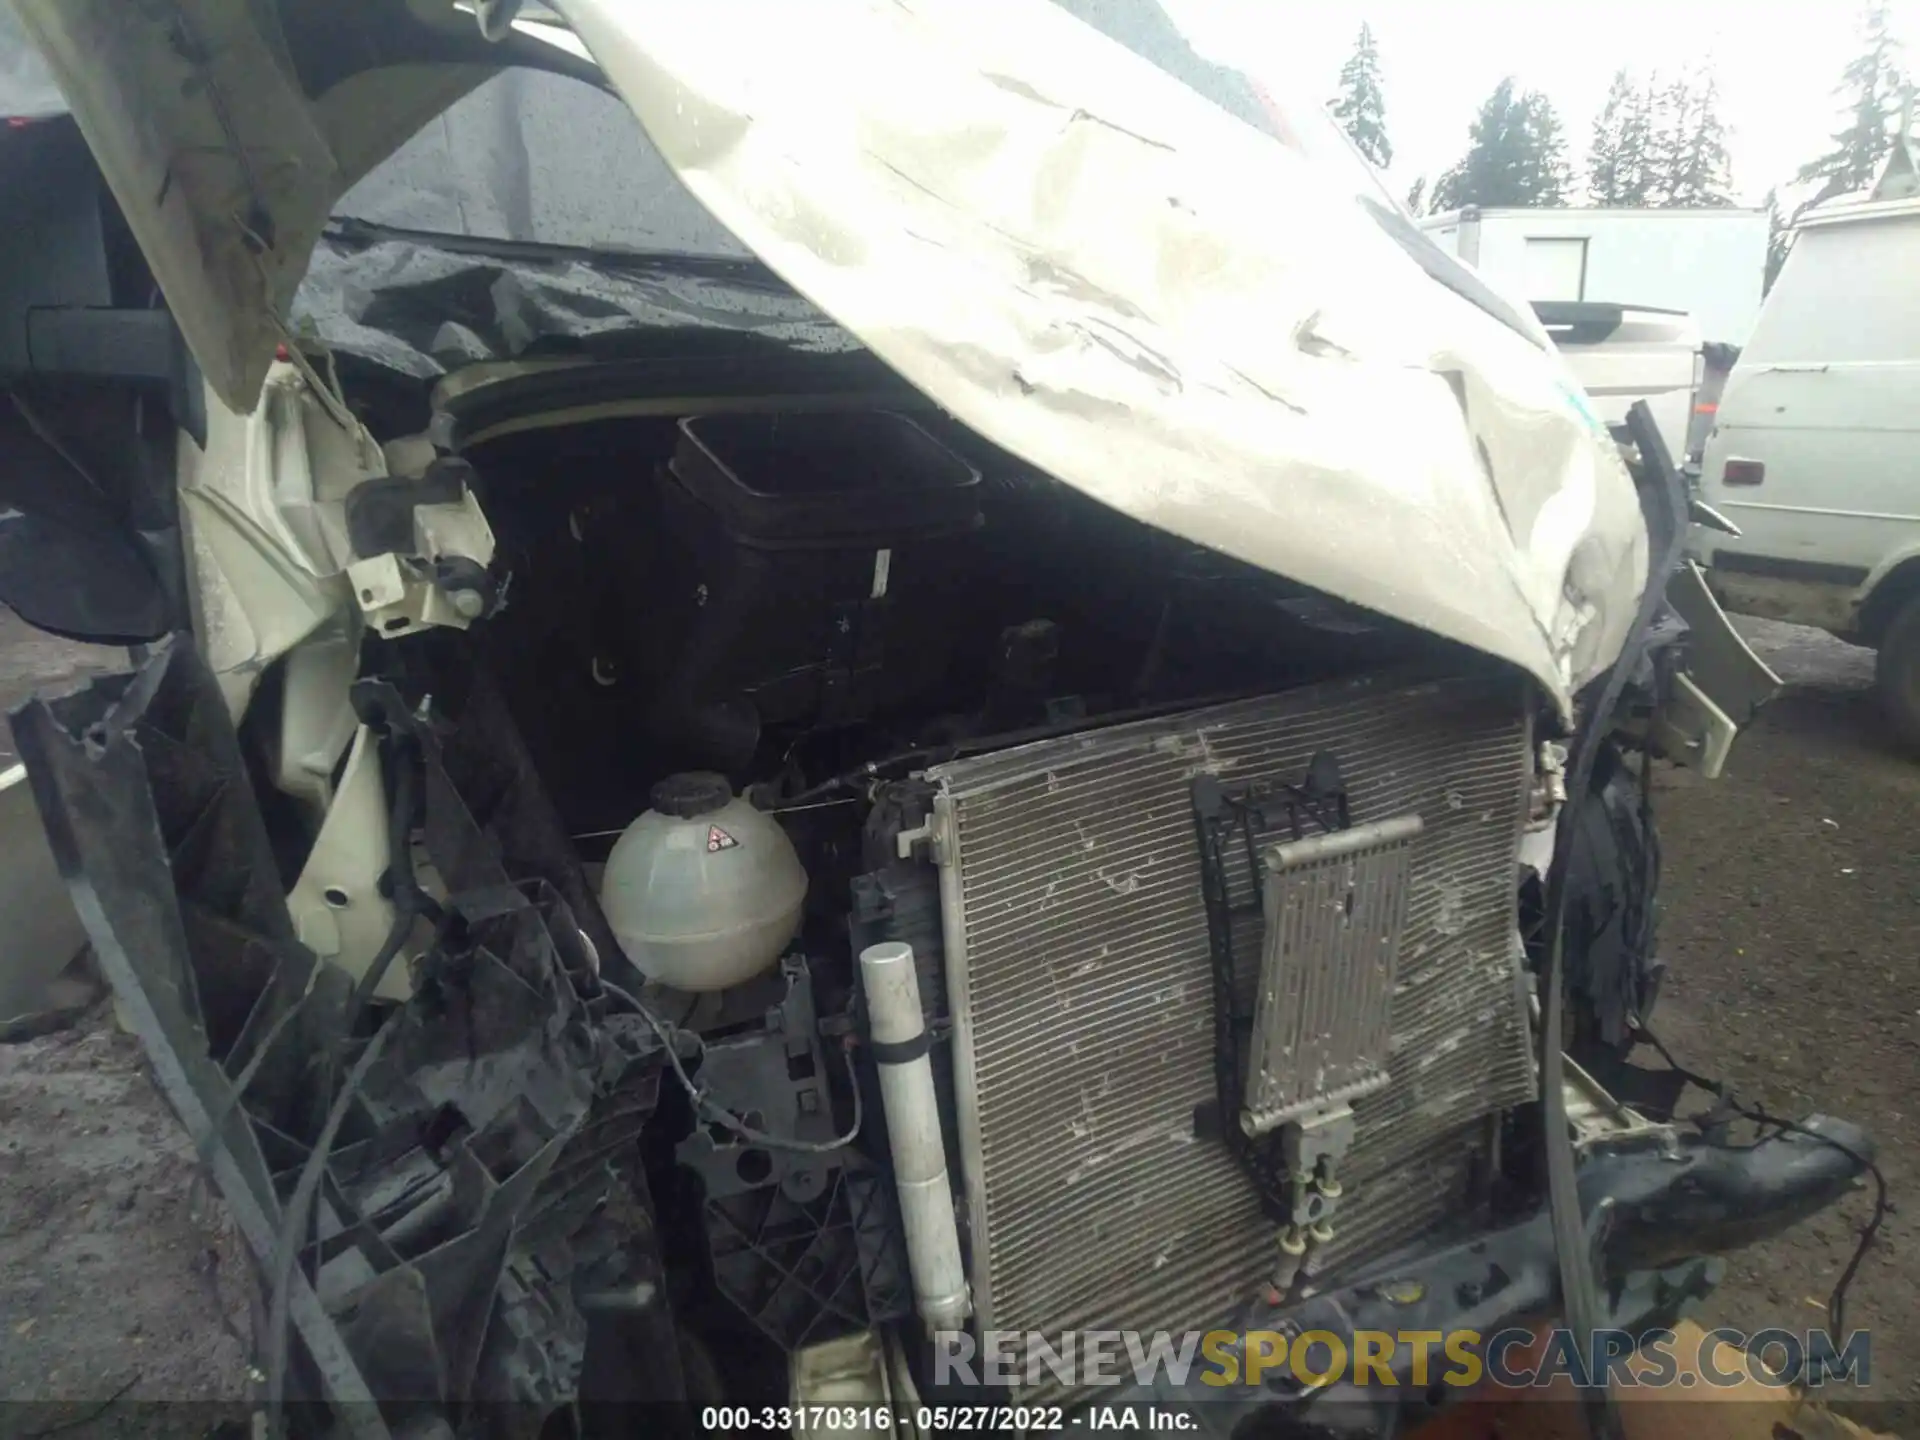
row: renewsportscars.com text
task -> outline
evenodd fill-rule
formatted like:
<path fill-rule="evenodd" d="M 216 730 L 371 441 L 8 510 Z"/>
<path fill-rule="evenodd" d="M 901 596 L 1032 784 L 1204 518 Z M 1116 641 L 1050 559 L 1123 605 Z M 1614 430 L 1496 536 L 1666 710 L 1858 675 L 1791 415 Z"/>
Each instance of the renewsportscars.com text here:
<path fill-rule="evenodd" d="M 1473 1330 L 1358 1331 L 1346 1337 L 1329 1331 L 1168 1332 L 1080 1331 L 1050 1335 L 1014 1331 L 942 1332 L 934 1337 L 935 1383 L 1012 1386 L 1050 1383 L 1093 1388 L 1166 1381 L 1222 1388 L 1288 1377 L 1310 1389 L 1346 1381 L 1360 1386 L 1543 1387 L 1561 1380 L 1629 1388 L 1727 1388 L 1753 1381 L 1769 1387 L 1871 1384 L 1871 1339 L 1866 1331 L 1853 1331 L 1837 1342 L 1825 1330 L 1708 1331 L 1686 1344 L 1670 1329 L 1596 1331 L 1584 1349 L 1571 1331 L 1513 1328 L 1485 1335 Z"/>

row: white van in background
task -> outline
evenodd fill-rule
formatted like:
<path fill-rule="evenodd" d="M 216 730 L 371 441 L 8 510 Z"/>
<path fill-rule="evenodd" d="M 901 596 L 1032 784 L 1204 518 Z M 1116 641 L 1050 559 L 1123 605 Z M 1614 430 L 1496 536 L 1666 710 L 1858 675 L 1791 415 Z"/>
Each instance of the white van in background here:
<path fill-rule="evenodd" d="M 1818 207 L 1799 222 L 1793 247 L 1726 386 L 1705 455 L 1701 497 L 1741 529 L 1739 537 L 1701 532 L 1711 588 L 1728 610 L 1811 625 L 1879 651 L 1877 676 L 1888 714 L 1903 738 L 1920 748 L 1920 188 L 1913 141 L 1898 145 L 1872 192 Z"/>

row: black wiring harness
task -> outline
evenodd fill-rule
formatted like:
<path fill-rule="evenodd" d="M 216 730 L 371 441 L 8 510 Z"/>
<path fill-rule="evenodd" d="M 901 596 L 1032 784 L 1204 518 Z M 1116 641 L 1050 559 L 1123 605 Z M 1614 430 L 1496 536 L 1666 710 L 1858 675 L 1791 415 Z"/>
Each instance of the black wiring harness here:
<path fill-rule="evenodd" d="M 704 1043 L 697 1034 L 660 1020 L 639 998 L 618 985 L 601 978 L 600 989 L 646 1021 L 660 1041 L 671 1068 L 688 1097 L 697 1117 L 718 1124 L 751 1144 L 770 1149 L 802 1153 L 828 1153 L 845 1148 L 857 1140 L 863 1125 L 863 1099 L 849 1043 L 839 1045 L 852 1095 L 853 1115 L 848 1131 L 827 1141 L 810 1141 L 768 1133 L 751 1126 L 727 1108 L 711 1100 L 705 1087 L 697 1083 L 686 1069 L 677 1051 L 677 1035 L 691 1035 L 704 1049 Z"/>
<path fill-rule="evenodd" d="M 1565 1107 L 1565 940 L 1568 874 L 1576 827 L 1563 823 L 1558 832 L 1542 921 L 1548 946 L 1541 976 L 1543 1024 L 1541 1064 L 1549 1201 L 1567 1321 L 1581 1347 L 1587 1347 L 1602 1315 L 1595 1260 L 1579 1204 L 1572 1143 Z M 1653 555 L 1631 638 L 1605 679 L 1576 736 L 1568 774 L 1568 796 L 1584 797 L 1626 685 L 1647 655 L 1668 579 L 1684 556 L 1687 514 L 1678 476 L 1645 401 L 1630 410 L 1626 427 L 1639 450 L 1651 494 L 1646 508 Z M 1639 1014 L 1629 1020 L 1632 1037 L 1647 1040 L 1680 1078 L 1718 1097 L 1708 1121 L 1737 1116 L 1778 1134 L 1791 1133 L 1827 1145 L 1873 1175 L 1876 1187 L 1875 1208 L 1829 1298 L 1827 1312 L 1832 1330 L 1844 1333 L 1847 1292 L 1891 1208 L 1884 1174 L 1871 1157 L 1834 1138 L 1740 1101 L 1728 1087 L 1681 1067 Z M 1590 1432 L 1598 1440 L 1621 1440 L 1621 1419 L 1605 1384 L 1584 1388 L 1581 1397 Z M 1642 816 L 1650 802 L 1650 777 L 1643 775 Z"/>
<path fill-rule="evenodd" d="M 1673 1072 L 1689 1084 L 1715 1097 L 1714 1107 L 1693 1121 L 1704 1129 L 1717 1124 L 1729 1116 L 1737 1116 L 1776 1134 L 1794 1134 L 1825 1145 L 1841 1154 L 1872 1176 L 1875 1186 L 1875 1200 L 1869 1221 L 1859 1232 L 1855 1248 L 1832 1289 L 1826 1307 L 1831 1332 L 1844 1338 L 1846 1305 L 1850 1287 L 1884 1223 L 1894 1211 L 1884 1173 L 1873 1158 L 1840 1141 L 1801 1124 L 1774 1115 L 1760 1107 L 1743 1102 L 1725 1082 L 1710 1079 L 1680 1064 L 1657 1034 L 1641 1019 L 1634 1023 L 1635 1036 L 1648 1042 Z M 1810 1383 L 1817 1383 L 1823 1376 L 1808 1377 Z"/>

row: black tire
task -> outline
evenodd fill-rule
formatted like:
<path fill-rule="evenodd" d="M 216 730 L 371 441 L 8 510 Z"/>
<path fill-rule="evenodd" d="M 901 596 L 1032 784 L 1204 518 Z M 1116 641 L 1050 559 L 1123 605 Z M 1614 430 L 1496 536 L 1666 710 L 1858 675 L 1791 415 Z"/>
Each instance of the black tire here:
<path fill-rule="evenodd" d="M 1907 600 L 1895 614 L 1883 633 L 1876 659 L 1876 683 L 1882 707 L 1891 726 L 1902 743 L 1916 752 L 1920 752 L 1920 595 Z"/>

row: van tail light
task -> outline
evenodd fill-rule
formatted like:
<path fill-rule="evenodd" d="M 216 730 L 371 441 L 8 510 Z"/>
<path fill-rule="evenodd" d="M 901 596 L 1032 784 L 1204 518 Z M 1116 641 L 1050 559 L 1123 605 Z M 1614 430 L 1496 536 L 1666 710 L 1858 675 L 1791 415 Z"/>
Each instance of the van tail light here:
<path fill-rule="evenodd" d="M 1746 459 L 1731 458 L 1725 462 L 1721 482 L 1728 486 L 1757 486 L 1763 483 L 1765 476 L 1765 462 Z"/>

